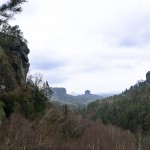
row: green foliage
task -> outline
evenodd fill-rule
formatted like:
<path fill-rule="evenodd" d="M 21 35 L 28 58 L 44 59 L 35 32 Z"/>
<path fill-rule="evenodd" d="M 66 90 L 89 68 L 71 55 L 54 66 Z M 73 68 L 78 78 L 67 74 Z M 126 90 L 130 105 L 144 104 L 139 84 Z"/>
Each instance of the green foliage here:
<path fill-rule="evenodd" d="M 25 43 L 27 43 L 27 41 L 25 38 L 24 40 L 23 33 L 20 29 L 18 25 L 12 26 L 5 24 L 3 25 L 2 26 L 1 33 L 3 34 L 3 38 L 4 40 L 8 37 L 6 36 L 11 36 L 15 38 L 16 39 L 18 39 Z"/>
<path fill-rule="evenodd" d="M 74 119 L 68 118 L 68 119 L 64 121 L 62 128 L 63 137 L 66 138 L 76 138 L 80 136 L 82 132 L 81 132 L 78 121 Z"/>
<path fill-rule="evenodd" d="M 15 76 L 15 74 L 11 67 L 9 61 L 8 63 L 8 59 L 5 55 L 5 54 L 1 57 L 0 58 L 0 65 L 1 63 L 0 68 L 0 86 L 1 84 L 0 89 L 0 99 L 3 100 L 4 100 L 7 94 L 15 88 L 16 84 L 16 82 L 14 78 Z"/>
<path fill-rule="evenodd" d="M 3 23 L 4 24 L 8 23 L 9 20 L 13 18 L 15 14 L 22 12 L 22 9 L 20 5 L 25 2 L 27 1 L 25 0 L 12 0 L 8 1 L 0 6 L 0 27 Z"/>
<path fill-rule="evenodd" d="M 101 118 L 104 123 L 111 123 L 121 127 L 125 129 L 129 129 L 134 133 L 135 133 L 140 129 L 138 128 L 142 129 L 142 134 L 147 134 L 150 130 L 150 101 L 149 96 L 150 84 L 146 82 L 140 82 L 133 86 L 128 90 L 119 95 L 114 96 L 100 101 L 101 100 L 89 104 L 88 108 L 89 112 L 91 110 L 95 111 L 93 117 L 93 119 Z"/>
<path fill-rule="evenodd" d="M 25 0 L 10 0 L 8 1 L 2 5 L 0 7 L 0 36 L 1 34 L 0 39 L 0 46 L 4 48 L 5 47 L 10 47 L 10 49 L 14 49 L 12 48 L 19 42 L 16 40 L 22 40 L 20 41 L 26 44 L 27 42 L 27 41 L 23 36 L 23 32 L 20 30 L 18 25 L 12 26 L 11 27 L 8 23 L 9 20 L 13 18 L 15 14 L 19 13 L 23 10 L 22 9 L 20 5 L 25 2 L 27 1 Z"/>
<path fill-rule="evenodd" d="M 38 114 L 38 115 L 43 114 L 44 114 L 44 112 L 46 109 L 47 104 L 48 100 L 42 93 L 41 91 L 40 91 L 36 88 L 34 91 L 34 95 L 33 99 L 34 97 L 33 104 L 34 112 Z"/>
<path fill-rule="evenodd" d="M 64 114 L 67 118 L 68 112 L 68 106 L 66 105 L 63 106 L 64 110 Z"/>
<path fill-rule="evenodd" d="M 43 86 L 41 90 L 42 92 L 45 96 L 46 97 L 49 99 L 50 99 L 53 93 L 53 92 L 50 87 L 47 81 L 44 83 L 43 82 Z"/>
<path fill-rule="evenodd" d="M 30 80 L 30 84 L 28 80 L 28 84 L 18 88 L 14 91 L 9 93 L 6 97 L 4 101 L 5 102 L 5 106 L 4 109 L 7 117 L 9 117 L 11 113 L 16 112 L 18 112 L 22 114 L 27 118 L 32 119 L 39 118 L 43 116 L 47 108 L 48 104 L 48 100 L 44 95 L 41 90 L 39 86 L 38 88 L 37 82 L 39 81 L 36 81 Z M 40 80 L 42 81 L 41 78 Z"/>
<path fill-rule="evenodd" d="M 81 123 L 78 117 L 80 117 L 69 109 L 67 105 L 62 106 L 60 105 L 54 105 L 48 110 L 49 112 L 47 114 L 45 119 L 49 125 L 49 126 L 53 125 L 53 129 L 57 134 L 57 132 L 59 133 L 59 137 L 65 139 L 72 139 L 80 137 L 81 135 L 84 131 L 84 125 L 81 126 Z"/>
<path fill-rule="evenodd" d="M 1 100 L 0 102 L 0 118 L 4 115 L 4 111 L 3 106 L 4 108 L 4 104 Z"/>
<path fill-rule="evenodd" d="M 139 82 L 133 86 L 128 90 L 127 90 L 121 94 L 110 97 L 101 101 L 100 100 L 92 103 L 88 105 L 88 111 L 92 111 L 93 112 L 93 116 L 92 116 L 95 120 L 99 118 L 106 124 L 110 123 L 114 125 L 116 125 L 124 129 L 128 129 L 134 134 L 135 140 L 136 148 L 141 150 L 145 147 L 146 143 L 145 140 L 149 134 L 150 132 L 150 92 L 149 94 L 150 88 L 150 83 L 146 82 Z"/>
<path fill-rule="evenodd" d="M 6 117 L 9 117 L 12 112 L 13 114 L 14 110 L 14 101 L 13 97 L 8 96 L 6 100 L 5 99 L 4 104 L 5 104 L 4 109 Z"/>

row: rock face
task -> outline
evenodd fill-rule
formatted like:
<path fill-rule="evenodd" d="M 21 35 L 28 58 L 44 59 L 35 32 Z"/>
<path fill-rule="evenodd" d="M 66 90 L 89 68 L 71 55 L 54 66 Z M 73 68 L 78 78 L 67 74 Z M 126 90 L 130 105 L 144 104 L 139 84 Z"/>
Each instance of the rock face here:
<path fill-rule="evenodd" d="M 59 95 L 63 95 L 67 94 L 66 91 L 66 89 L 64 88 L 51 88 L 51 90 L 55 93 L 53 94 Z"/>
<path fill-rule="evenodd" d="M 15 88 L 18 85 L 25 83 L 27 74 L 29 69 L 29 62 L 28 58 L 29 50 L 26 43 L 23 42 L 19 39 L 14 38 L 14 37 L 2 34 L 0 34 L 0 83 L 1 87 L 6 88 L 6 87 L 10 90 Z"/>
<path fill-rule="evenodd" d="M 97 99 L 101 99 L 103 97 L 99 95 L 90 94 L 92 93 L 88 90 L 85 91 L 85 94 L 81 95 L 79 95 L 75 96 L 67 94 L 66 89 L 64 88 L 52 88 L 51 86 L 51 90 L 53 91 L 52 97 L 50 99 L 51 101 L 60 102 L 62 104 L 67 104 L 74 107 L 81 105 L 84 106 L 82 105 L 87 105 L 88 103 L 93 101 Z"/>
<path fill-rule="evenodd" d="M 150 72 L 149 70 L 146 74 L 146 81 L 149 82 L 150 82 Z"/>
<path fill-rule="evenodd" d="M 88 90 L 86 90 L 85 93 L 85 95 L 90 95 L 92 93 Z"/>

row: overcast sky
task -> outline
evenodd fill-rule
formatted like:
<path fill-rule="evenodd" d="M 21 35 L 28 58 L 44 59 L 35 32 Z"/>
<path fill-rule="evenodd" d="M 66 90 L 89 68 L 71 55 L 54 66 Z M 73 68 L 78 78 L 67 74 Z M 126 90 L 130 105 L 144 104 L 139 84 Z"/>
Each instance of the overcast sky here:
<path fill-rule="evenodd" d="M 92 93 L 98 93 L 117 91 L 123 91 L 141 79 L 145 80 L 145 73 L 150 70 L 150 0 L 28 0 L 28 3 L 24 4 L 23 10 L 22 14 L 18 15 L 14 23 L 19 25 L 29 43 L 30 52 L 29 57 L 31 65 L 30 68 L 30 73 L 34 74 L 35 72 L 39 72 L 43 74 L 45 80 L 47 80 L 52 87 L 65 87 L 68 93 L 74 92 L 79 93 L 83 93 L 86 89 L 91 90 Z"/>

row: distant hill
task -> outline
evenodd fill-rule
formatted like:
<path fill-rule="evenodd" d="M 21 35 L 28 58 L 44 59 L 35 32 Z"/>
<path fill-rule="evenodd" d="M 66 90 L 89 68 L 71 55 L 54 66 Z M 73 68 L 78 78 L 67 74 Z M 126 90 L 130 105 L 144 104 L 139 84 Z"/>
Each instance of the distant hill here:
<path fill-rule="evenodd" d="M 86 105 L 91 102 L 95 100 L 103 98 L 102 96 L 98 95 L 90 94 L 92 93 L 88 90 L 85 91 L 85 94 L 81 95 L 74 96 L 69 94 L 68 95 L 65 88 L 61 88 L 55 87 L 57 88 L 51 88 L 51 89 L 53 92 L 51 99 L 51 101 L 59 102 L 65 104 L 76 106 L 81 105 Z"/>
<path fill-rule="evenodd" d="M 116 95 L 103 99 L 92 102 L 88 105 L 87 110 L 87 111 L 92 113 L 91 117 L 95 120 L 100 119 L 106 124 L 110 124 L 116 125 L 124 129 L 129 129 L 136 137 L 136 138 L 138 145 L 142 146 L 142 145 L 141 141 L 145 139 L 150 133 L 150 70 L 146 75 L 146 81 L 139 81 L 134 85 L 127 89 L 123 92 L 117 95 Z"/>

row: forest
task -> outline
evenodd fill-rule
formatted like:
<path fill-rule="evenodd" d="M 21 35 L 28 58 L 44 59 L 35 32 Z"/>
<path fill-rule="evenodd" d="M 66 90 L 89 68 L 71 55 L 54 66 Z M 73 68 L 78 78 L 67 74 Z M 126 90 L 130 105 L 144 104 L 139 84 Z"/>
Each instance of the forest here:
<path fill-rule="evenodd" d="M 44 81 L 41 74 L 31 75 L 27 75 L 29 70 L 29 62 L 28 55 L 30 51 L 28 47 L 28 43 L 18 25 L 12 26 L 9 23 L 14 16 L 22 11 L 22 4 L 26 2 L 25 0 L 10 0 L 0 6 L 0 150 L 150 150 L 150 84 L 148 76 L 146 81 L 139 81 L 134 85 L 120 94 L 97 100 L 88 104 L 88 106 L 74 109 L 72 109 L 66 104 L 61 105 L 50 100 L 53 93 L 48 82 Z"/>

